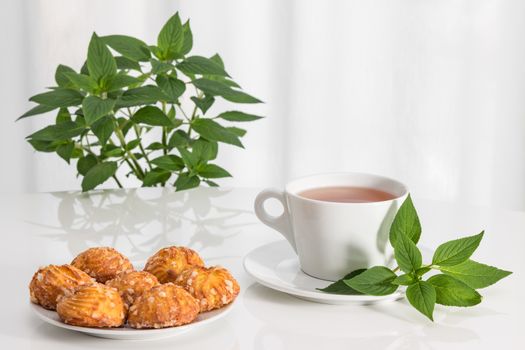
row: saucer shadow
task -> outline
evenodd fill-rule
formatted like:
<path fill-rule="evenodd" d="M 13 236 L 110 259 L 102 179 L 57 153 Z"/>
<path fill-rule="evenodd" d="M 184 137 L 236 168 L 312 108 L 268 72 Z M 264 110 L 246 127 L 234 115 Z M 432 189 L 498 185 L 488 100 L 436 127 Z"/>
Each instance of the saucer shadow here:
<path fill-rule="evenodd" d="M 254 283 L 247 288 L 243 296 L 244 306 L 250 314 L 264 324 L 256 336 L 255 348 L 260 349 L 264 348 L 261 344 L 272 342 L 280 344 L 280 348 L 288 349 L 297 348 L 310 348 L 315 344 L 327 346 L 331 344 L 338 349 L 342 344 L 359 346 L 366 349 L 369 344 L 376 348 L 386 348 L 395 344 L 394 348 L 429 348 L 440 343 L 457 342 L 455 343 L 467 342 L 479 339 L 478 333 L 471 329 L 449 325 L 442 322 L 430 323 L 425 319 L 418 317 L 417 311 L 410 309 L 409 305 L 398 302 L 392 302 L 366 306 L 352 305 L 329 305 L 305 301 Z M 414 316 L 400 317 L 405 314 Z M 443 314 L 439 319 L 444 319 Z"/>

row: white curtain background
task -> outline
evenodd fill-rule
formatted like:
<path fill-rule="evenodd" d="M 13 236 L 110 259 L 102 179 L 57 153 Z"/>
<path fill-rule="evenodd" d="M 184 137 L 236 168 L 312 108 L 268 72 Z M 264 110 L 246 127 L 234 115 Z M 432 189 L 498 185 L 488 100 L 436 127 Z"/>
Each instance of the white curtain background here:
<path fill-rule="evenodd" d="M 1 55 L 0 192 L 48 191 L 78 189 L 80 181 L 75 178 L 76 169 L 53 154 L 35 153 L 23 138 L 51 121 L 53 116 L 38 116 L 15 123 L 15 119 L 32 105 L 26 99 L 53 84 L 54 69 L 60 62 L 79 69 L 84 59 L 91 33 L 133 35 L 153 43 L 161 26 L 178 9 L 183 18 L 190 18 L 195 40 L 194 53 L 205 55 L 221 54 L 231 75 L 249 92 L 265 101 L 264 105 L 247 105 L 245 110 L 267 116 L 263 121 L 246 124 L 249 131 L 244 141 L 245 150 L 227 146 L 221 148 L 218 163 L 231 171 L 235 178 L 220 182 L 227 186 L 282 186 L 288 179 L 313 173 L 335 171 L 361 171 L 387 175 L 405 181 L 417 197 L 525 209 L 525 2 L 518 0 L 404 0 L 321 1 L 251 0 L 132 1 L 128 0 L 2 0 L 0 7 Z M 219 111 L 230 107 L 220 102 L 214 110 Z M 137 182 L 126 180 L 126 186 L 138 186 Z"/>

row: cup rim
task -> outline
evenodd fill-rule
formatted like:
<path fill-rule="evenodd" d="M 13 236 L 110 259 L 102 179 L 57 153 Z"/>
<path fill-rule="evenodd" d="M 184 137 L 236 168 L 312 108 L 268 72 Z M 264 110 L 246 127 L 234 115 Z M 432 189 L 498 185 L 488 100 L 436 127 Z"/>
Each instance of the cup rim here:
<path fill-rule="evenodd" d="M 348 206 L 354 206 L 375 205 L 382 204 L 394 201 L 404 197 L 409 193 L 408 187 L 400 181 L 393 178 L 372 173 L 360 172 L 329 172 L 325 173 L 317 173 L 295 178 L 287 182 L 285 186 L 285 194 L 294 198 L 308 202 L 325 205 Z M 360 175 L 372 177 L 393 182 L 401 188 L 401 194 L 391 199 L 381 201 L 367 202 L 334 202 L 312 199 L 303 197 L 292 191 L 290 191 L 290 187 L 293 183 L 310 178 L 326 176 L 337 176 L 340 175 Z"/>

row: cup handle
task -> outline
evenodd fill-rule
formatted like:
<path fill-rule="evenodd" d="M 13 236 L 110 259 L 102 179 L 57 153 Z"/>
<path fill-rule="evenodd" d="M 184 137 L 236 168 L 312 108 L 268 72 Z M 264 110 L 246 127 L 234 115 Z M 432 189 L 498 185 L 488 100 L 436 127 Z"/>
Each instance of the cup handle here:
<path fill-rule="evenodd" d="M 291 227 L 289 213 L 284 192 L 276 189 L 265 189 L 257 195 L 254 204 L 254 210 L 258 219 L 268 226 L 274 229 L 283 235 L 288 241 L 297 253 L 295 241 Z M 281 204 L 283 208 L 283 213 L 278 217 L 268 214 L 264 207 L 264 202 L 271 198 L 277 199 Z"/>

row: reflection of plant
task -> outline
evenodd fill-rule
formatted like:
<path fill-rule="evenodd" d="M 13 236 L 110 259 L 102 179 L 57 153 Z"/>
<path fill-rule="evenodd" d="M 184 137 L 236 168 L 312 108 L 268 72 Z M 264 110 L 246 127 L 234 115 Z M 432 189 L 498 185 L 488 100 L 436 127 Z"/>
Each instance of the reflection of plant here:
<path fill-rule="evenodd" d="M 164 188 L 159 195 L 152 196 L 142 190 L 133 189 L 125 191 L 103 191 L 87 196 L 79 196 L 68 193 L 53 193 L 60 201 L 57 209 L 59 226 L 46 226 L 39 223 L 34 224 L 49 229 L 52 233 L 44 234 L 48 237 L 66 242 L 73 256 L 91 246 L 109 245 L 115 247 L 126 246 L 132 260 L 139 261 L 147 257 L 160 248 L 172 244 L 183 244 L 199 251 L 209 248 L 223 245 L 226 241 L 240 232 L 240 228 L 253 224 L 246 220 L 251 211 L 214 204 L 215 198 L 227 195 L 228 192 L 211 189 L 194 192 L 176 192 Z"/>
<path fill-rule="evenodd" d="M 166 185 L 172 176 L 177 174 L 173 185 L 179 190 L 196 187 L 203 181 L 211 186 L 218 186 L 212 179 L 232 176 L 224 169 L 209 162 L 216 159 L 219 142 L 244 147 L 239 139 L 245 135 L 245 130 L 232 126 L 224 126 L 218 122 L 245 122 L 257 120 L 262 117 L 237 111 L 227 111 L 210 118 L 204 116 L 217 97 L 236 103 L 258 103 L 262 101 L 241 91 L 240 86 L 233 81 L 225 70 L 221 57 L 217 54 L 209 58 L 198 56 L 188 56 L 193 44 L 192 32 L 188 21 L 182 25 L 178 13 L 169 19 L 158 35 L 157 45 L 147 45 L 139 39 L 122 35 L 99 37 L 94 33 L 89 44 L 86 62 L 78 73 L 71 68 L 63 65 L 58 66 L 55 75 L 57 86 L 50 91 L 33 96 L 29 100 L 39 104 L 20 117 L 23 118 L 59 109 L 55 123 L 28 136 L 28 141 L 37 151 L 55 152 L 67 162 L 74 158 L 78 158 L 77 167 L 79 175 L 83 176 L 82 190 L 86 191 L 94 188 L 112 177 L 121 188 L 116 172 L 119 167 L 126 164 L 130 172 L 146 186 Z M 189 88 L 194 88 L 195 96 L 189 97 L 194 105 L 190 114 L 182 108 L 182 96 L 191 94 Z M 159 140 L 148 145 L 143 144 L 144 134 L 158 129 Z M 114 56 L 109 48 L 121 55 Z"/>

